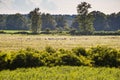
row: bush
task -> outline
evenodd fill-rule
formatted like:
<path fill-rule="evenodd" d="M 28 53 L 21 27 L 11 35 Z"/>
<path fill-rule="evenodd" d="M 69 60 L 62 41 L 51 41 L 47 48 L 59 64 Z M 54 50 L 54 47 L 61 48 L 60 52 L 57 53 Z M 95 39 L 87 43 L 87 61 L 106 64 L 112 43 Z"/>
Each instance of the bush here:
<path fill-rule="evenodd" d="M 0 53 L 0 70 L 5 69 L 6 69 L 7 65 L 7 61 L 6 60 L 7 54 Z"/>
<path fill-rule="evenodd" d="M 18 51 L 14 57 L 13 58 L 11 64 L 11 69 L 14 69 L 24 67 L 32 67 L 43 66 L 44 65 L 42 61 L 40 59 L 40 53 L 39 55 L 38 51 L 35 50 L 30 48 L 25 49 L 27 50 L 22 50 Z"/>
<path fill-rule="evenodd" d="M 67 50 L 61 49 L 57 51 L 53 54 L 49 54 L 48 52 L 44 51 L 42 53 L 41 59 L 43 60 L 46 66 L 59 66 L 66 65 L 73 66 L 77 66 L 82 65 L 80 61 L 79 57 L 75 56 L 77 55 L 72 54 L 72 52 Z"/>
<path fill-rule="evenodd" d="M 96 31 L 95 30 L 94 35 L 120 35 L 119 29 L 118 31 Z"/>
<path fill-rule="evenodd" d="M 47 47 L 46 50 L 40 51 L 34 50 L 36 49 L 28 48 L 24 50 L 8 52 L 4 53 L 5 52 L 0 52 L 0 70 L 7 69 L 13 69 L 20 68 L 25 67 L 23 68 L 32 67 L 47 66 L 51 67 L 52 66 L 64 66 L 62 65 L 69 66 L 78 66 L 82 65 L 87 66 L 98 66 L 115 67 L 120 67 L 120 51 L 116 50 L 117 49 L 110 48 L 103 46 L 92 47 L 87 53 L 85 49 L 80 47 L 81 48 L 75 48 L 71 50 L 67 50 L 63 49 L 56 50 L 50 47 Z"/>
<path fill-rule="evenodd" d="M 116 49 L 110 48 L 103 46 L 96 46 L 98 47 L 91 48 L 90 52 L 89 52 L 91 57 L 94 62 L 95 65 L 98 66 L 104 66 L 115 67 L 119 67 L 120 66 L 120 62 L 119 58 L 120 60 L 120 55 Z"/>
<path fill-rule="evenodd" d="M 45 66 L 50 66 L 48 67 L 60 65 L 59 63 L 60 61 L 59 57 L 60 53 L 58 52 L 57 52 L 53 54 L 51 54 L 45 51 L 42 51 L 40 57 L 40 59 L 44 62 Z"/>
<path fill-rule="evenodd" d="M 6 32 L 2 30 L 0 30 L 0 34 L 5 34 Z"/>
<path fill-rule="evenodd" d="M 62 49 L 60 49 L 59 52 L 58 56 L 59 55 L 58 57 L 60 61 L 59 60 L 59 65 L 66 65 L 75 66 L 79 66 L 83 64 L 81 63 L 79 57 L 74 54 L 70 51 Z"/>
<path fill-rule="evenodd" d="M 87 56 L 87 53 L 85 49 L 81 47 L 76 48 L 72 49 L 73 53 L 74 53 L 78 56 L 83 55 L 83 56 Z"/>
<path fill-rule="evenodd" d="M 10 68 L 13 69 L 24 67 L 26 66 L 26 55 L 22 53 L 17 53 L 19 54 L 16 54 L 11 63 L 11 64 Z"/>
<path fill-rule="evenodd" d="M 29 33 L 25 31 L 20 31 L 22 32 L 16 32 L 13 34 L 29 34 Z"/>
<path fill-rule="evenodd" d="M 43 66 L 44 65 L 42 61 L 41 61 L 39 56 L 41 55 L 35 53 L 31 54 L 33 53 L 27 53 L 26 56 L 26 67 L 34 67 Z"/>
<path fill-rule="evenodd" d="M 55 53 L 57 51 L 55 49 L 49 46 L 48 46 L 45 48 L 46 52 L 51 53 Z"/>
<path fill-rule="evenodd" d="M 71 54 L 65 54 L 61 55 L 60 59 L 61 57 L 61 61 L 60 65 L 64 65 L 75 66 L 79 66 L 83 64 L 81 63 L 79 57 L 76 56 Z"/>

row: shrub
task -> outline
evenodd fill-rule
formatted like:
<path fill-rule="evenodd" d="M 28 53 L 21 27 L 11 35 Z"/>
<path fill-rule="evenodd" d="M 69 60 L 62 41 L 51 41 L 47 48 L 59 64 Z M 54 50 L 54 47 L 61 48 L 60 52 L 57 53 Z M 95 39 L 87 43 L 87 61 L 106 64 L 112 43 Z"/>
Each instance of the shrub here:
<path fill-rule="evenodd" d="M 40 59 L 44 62 L 45 66 L 51 66 L 49 67 L 54 66 L 55 66 L 59 65 L 59 61 L 60 61 L 58 56 L 61 55 L 57 52 L 53 54 L 51 54 L 45 51 L 42 51 L 40 57 Z"/>
<path fill-rule="evenodd" d="M 45 48 L 46 52 L 51 53 L 55 53 L 57 51 L 55 49 L 49 46 L 48 46 Z"/>
<path fill-rule="evenodd" d="M 26 53 L 26 67 L 32 67 L 43 66 L 44 65 L 42 61 L 41 61 L 39 56 L 41 56 L 39 54 L 35 53 Z"/>
<path fill-rule="evenodd" d="M 5 34 L 6 32 L 2 30 L 0 30 L 0 34 Z"/>
<path fill-rule="evenodd" d="M 7 54 L 0 53 L 0 70 L 5 69 L 7 67 L 7 63 L 6 58 Z"/>
<path fill-rule="evenodd" d="M 74 29 L 70 31 L 69 34 L 74 35 L 76 35 L 77 31 Z"/>
<path fill-rule="evenodd" d="M 13 34 L 29 34 L 29 33 L 25 31 L 20 31 L 22 32 L 16 32 Z"/>
<path fill-rule="evenodd" d="M 32 48 L 28 48 L 25 50 L 21 50 L 15 53 L 17 54 L 15 55 L 14 56 L 11 63 L 11 69 L 14 69 L 24 67 L 32 67 L 43 66 L 44 65 L 40 58 L 40 55 L 37 50 L 31 49 Z"/>
<path fill-rule="evenodd" d="M 25 67 L 26 63 L 26 55 L 22 53 L 17 53 L 19 54 L 16 54 L 11 63 L 11 64 L 10 68 L 13 69 L 24 67 Z"/>
<path fill-rule="evenodd" d="M 119 62 L 120 56 L 120 55 L 116 49 L 110 48 L 103 46 L 96 46 L 98 47 L 91 48 L 90 52 L 89 52 L 93 61 L 95 62 L 93 63 L 97 66 L 103 66 L 116 67 L 120 66 L 120 60 Z"/>
<path fill-rule="evenodd" d="M 40 58 L 40 52 L 34 49 L 30 48 L 25 48 L 27 49 L 22 51 L 24 54 L 25 52 L 26 58 L 26 67 L 32 67 L 43 66 L 44 65 Z"/>
<path fill-rule="evenodd" d="M 83 56 L 87 56 L 87 53 L 85 49 L 81 47 L 76 48 L 72 49 L 73 53 L 74 53 L 78 56 L 83 55 Z"/>
<path fill-rule="evenodd" d="M 62 55 L 61 55 L 60 59 L 61 57 L 61 63 L 59 64 L 64 65 L 75 66 L 79 66 L 83 64 L 81 63 L 79 57 L 78 57 L 74 55 L 68 54 L 64 54 Z"/>
<path fill-rule="evenodd" d="M 67 50 L 63 49 L 56 50 L 50 47 L 47 47 L 46 50 L 42 51 L 38 51 L 34 49 L 30 48 L 28 48 L 24 50 L 17 51 L 7 52 L 6 53 L 0 52 L 0 70 L 7 69 L 13 69 L 20 68 L 25 67 L 23 68 L 30 67 L 47 66 L 51 67 L 52 66 L 64 66 L 62 65 L 69 66 L 78 66 L 82 65 L 87 66 L 99 66 L 116 67 L 120 67 L 120 51 L 116 50 L 117 49 L 110 48 L 103 46 L 92 47 L 87 53 L 85 49 L 80 47 L 81 48 L 75 48 L 71 50 Z"/>

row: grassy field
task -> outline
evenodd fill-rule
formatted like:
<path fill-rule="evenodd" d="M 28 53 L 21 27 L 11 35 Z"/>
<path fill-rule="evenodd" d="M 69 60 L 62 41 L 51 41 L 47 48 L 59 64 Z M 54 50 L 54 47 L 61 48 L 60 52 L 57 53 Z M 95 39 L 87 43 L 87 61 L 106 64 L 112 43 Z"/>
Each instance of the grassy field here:
<path fill-rule="evenodd" d="M 22 69 L 12 70 L 14 71 L 5 70 L 0 72 L 0 80 L 120 80 L 120 69 L 112 68 L 98 68 L 86 67 L 80 66 L 82 67 L 73 67 L 65 66 L 63 67 L 50 67 L 52 68 L 46 67 L 34 68 Z"/>
<path fill-rule="evenodd" d="M 43 49 L 47 46 L 51 46 L 55 48 L 59 48 L 70 49 L 72 48 L 82 46 L 80 47 L 90 48 L 92 46 L 101 45 L 105 45 L 111 47 L 120 49 L 120 36 L 63 36 L 53 35 L 55 36 L 51 35 L 24 35 L 12 34 L 14 35 L 8 34 L 0 34 L 0 50 L 16 50 L 29 47 L 36 49 Z"/>
<path fill-rule="evenodd" d="M 12 50 L 16 50 L 23 49 L 29 47 L 40 50 L 45 48 L 47 46 L 51 46 L 54 48 L 58 48 L 71 49 L 75 47 L 84 47 L 87 49 L 91 48 L 92 46 L 101 45 L 106 45 L 106 46 L 118 49 L 120 49 L 120 36 L 67 36 L 49 35 L 28 35 L 10 34 L 0 34 L 0 50 L 7 51 Z M 0 71 L 0 80 L 120 80 L 120 69 L 118 68 L 109 68 L 101 67 L 103 68 L 87 67 L 83 66 L 77 67 L 63 66 L 59 66 L 61 67 L 48 67 L 30 68 L 23 68 L 10 71 L 11 70 L 6 70 Z"/>

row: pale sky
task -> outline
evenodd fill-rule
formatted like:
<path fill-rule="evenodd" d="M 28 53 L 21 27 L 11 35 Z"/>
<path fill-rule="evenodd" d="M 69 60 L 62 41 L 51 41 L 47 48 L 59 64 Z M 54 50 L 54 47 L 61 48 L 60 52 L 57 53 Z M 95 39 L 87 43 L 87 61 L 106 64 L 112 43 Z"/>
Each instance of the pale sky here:
<path fill-rule="evenodd" d="M 32 10 L 37 7 L 39 7 L 41 12 L 53 14 L 75 14 L 77 13 L 76 9 L 77 5 L 84 1 L 89 3 L 90 5 L 91 3 L 92 8 L 89 10 L 92 11 L 94 10 L 103 12 L 107 14 L 110 14 L 116 12 L 114 13 L 120 12 L 120 0 L 0 0 L 0 14 L 13 14 L 17 13 L 26 14 L 28 13 Z"/>

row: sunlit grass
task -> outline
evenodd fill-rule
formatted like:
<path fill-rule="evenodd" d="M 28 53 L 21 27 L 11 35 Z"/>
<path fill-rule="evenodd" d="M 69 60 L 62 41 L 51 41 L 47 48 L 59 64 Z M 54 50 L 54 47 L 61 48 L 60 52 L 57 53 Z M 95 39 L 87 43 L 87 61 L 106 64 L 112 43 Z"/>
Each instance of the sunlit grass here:
<path fill-rule="evenodd" d="M 114 68 L 100 68 L 86 67 L 80 66 L 82 67 L 76 67 L 63 66 L 59 67 L 50 67 L 52 68 L 46 67 L 34 68 L 22 69 L 12 70 L 14 71 L 5 70 L 0 72 L 0 80 L 119 80 L 120 78 L 120 69 Z"/>
<path fill-rule="evenodd" d="M 72 48 L 82 46 L 80 47 L 90 48 L 92 46 L 101 45 L 105 45 L 111 47 L 120 49 L 120 36 L 63 36 L 53 35 L 55 36 L 51 35 L 20 35 L 16 34 L 18 35 L 12 34 L 14 35 L 8 34 L 0 34 L 0 50 L 16 50 L 29 47 L 36 49 L 43 49 L 47 46 L 52 46 L 53 48 L 57 48 L 72 49 Z"/>

